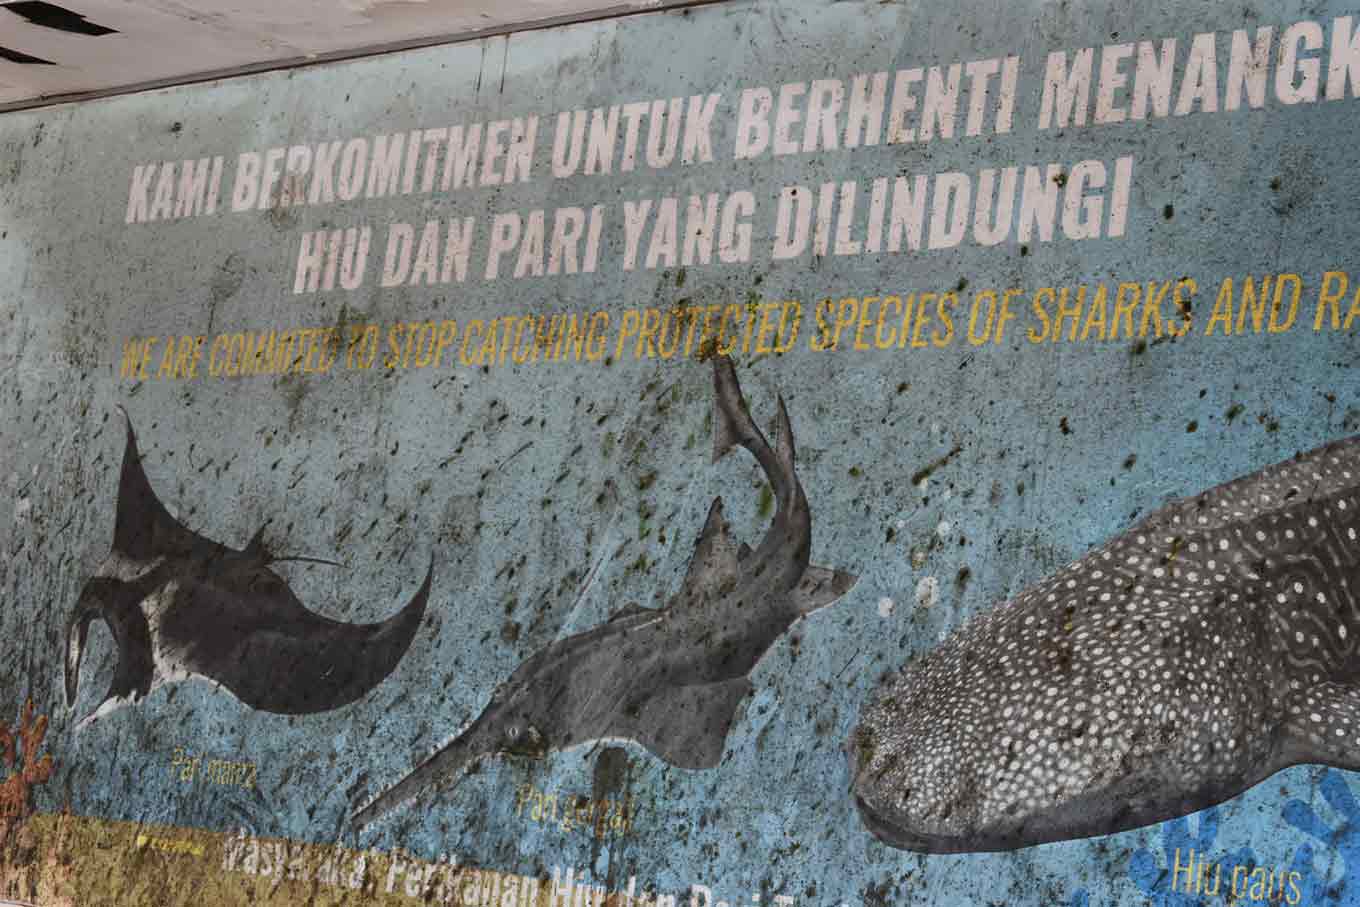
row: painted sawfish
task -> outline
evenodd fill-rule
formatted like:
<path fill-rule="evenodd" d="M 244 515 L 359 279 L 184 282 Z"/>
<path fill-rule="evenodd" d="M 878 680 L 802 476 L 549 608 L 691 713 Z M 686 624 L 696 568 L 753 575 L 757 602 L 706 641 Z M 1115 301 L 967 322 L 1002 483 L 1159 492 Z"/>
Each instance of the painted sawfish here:
<path fill-rule="evenodd" d="M 315 559 L 273 556 L 265 547 L 262 528 L 243 550 L 232 549 L 201 536 L 179 523 L 158 499 L 143 468 L 130 416 L 118 489 L 113 543 L 109 554 L 83 588 L 66 624 L 65 691 L 68 710 L 74 708 L 88 628 L 93 620 L 104 620 L 113 635 L 118 661 L 108 693 L 82 725 L 124 705 L 135 703 L 158 686 L 199 676 L 216 683 L 256 710 L 287 714 L 307 714 L 334 709 L 357 700 L 388 676 L 405 654 L 423 618 L 431 584 L 433 566 L 408 604 L 386 621 L 361 625 L 335 621 L 306 609 L 285 581 L 270 569 L 272 562 Z"/>
<path fill-rule="evenodd" d="M 1360 437 L 1336 442 L 1188 498 L 1173 501 L 1048 579 L 964 625 L 928 654 L 881 684 L 848 744 L 853 794 L 866 827 L 889 845 L 920 852 L 996 851 L 1117 832 L 1185 815 L 1227 800 L 1288 766 L 1311 762 L 1360 771 Z"/>
<path fill-rule="evenodd" d="M 754 689 L 748 675 L 775 641 L 803 617 L 840 599 L 856 580 L 843 571 L 809 565 L 812 514 L 795 470 L 794 439 L 784 401 L 778 400 L 774 449 L 749 415 L 731 359 L 714 357 L 714 462 L 738 444 L 752 454 L 767 476 L 777 504 L 770 528 L 756 550 L 733 541 L 720 498 L 714 498 L 679 592 L 660 609 L 629 606 L 600 626 L 555 642 L 533 655 L 493 692 L 488 705 L 464 731 L 351 818 L 356 829 L 375 820 L 428 788 L 455 783 L 482 759 L 500 754 L 536 758 L 577 745 L 613 738 L 636 742 L 669 764 L 686 769 L 707 769 L 719 764 L 738 704 Z"/>

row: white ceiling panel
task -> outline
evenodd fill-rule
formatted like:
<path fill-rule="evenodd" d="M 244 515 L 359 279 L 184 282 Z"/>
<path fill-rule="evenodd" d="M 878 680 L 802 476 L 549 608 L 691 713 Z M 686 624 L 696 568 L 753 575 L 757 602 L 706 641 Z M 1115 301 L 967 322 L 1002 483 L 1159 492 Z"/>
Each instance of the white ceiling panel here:
<path fill-rule="evenodd" d="M 100 94 L 236 73 L 462 39 L 499 31 L 686 5 L 685 0 L 443 0 L 237 0 L 225 3 L 208 0 L 62 0 L 46 4 L 0 0 L 0 111 L 89 94 Z M 88 24 L 115 31 L 100 35 L 72 32 L 71 27 L 89 29 Z M 6 56 L 30 57 L 46 62 L 16 62 Z"/>

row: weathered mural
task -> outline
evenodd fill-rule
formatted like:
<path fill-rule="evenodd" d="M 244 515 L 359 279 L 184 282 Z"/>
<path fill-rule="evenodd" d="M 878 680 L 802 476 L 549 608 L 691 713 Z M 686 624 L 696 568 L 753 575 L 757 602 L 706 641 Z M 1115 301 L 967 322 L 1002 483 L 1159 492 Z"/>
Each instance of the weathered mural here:
<path fill-rule="evenodd" d="M 454 904 L 472 907 L 873 907 L 886 905 L 1360 904 L 1360 268 L 1346 236 L 1360 209 L 1360 10 L 1322 5 L 917 4 L 759 0 L 661 12 L 0 116 L 0 780 L 0 898 L 40 904 Z"/>

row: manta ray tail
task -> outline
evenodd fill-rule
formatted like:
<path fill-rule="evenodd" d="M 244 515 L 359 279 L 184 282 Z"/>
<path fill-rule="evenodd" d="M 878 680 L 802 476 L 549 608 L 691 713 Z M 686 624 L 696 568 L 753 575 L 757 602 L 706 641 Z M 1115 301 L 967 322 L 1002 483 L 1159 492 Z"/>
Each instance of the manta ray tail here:
<path fill-rule="evenodd" d="M 353 814 L 350 819 L 351 830 L 357 831 L 386 815 L 428 788 L 453 782 L 462 777 L 479 760 L 493 749 L 487 745 L 486 736 L 488 724 L 483 715 L 465 731 L 428 758 L 405 777 Z"/>
<path fill-rule="evenodd" d="M 274 555 L 268 551 L 264 541 L 265 526 L 261 526 L 256 532 L 242 552 L 246 557 L 255 560 L 264 565 L 282 562 L 293 562 L 312 563 L 330 566 L 343 567 L 341 563 L 331 560 L 307 556 L 285 555 Z"/>

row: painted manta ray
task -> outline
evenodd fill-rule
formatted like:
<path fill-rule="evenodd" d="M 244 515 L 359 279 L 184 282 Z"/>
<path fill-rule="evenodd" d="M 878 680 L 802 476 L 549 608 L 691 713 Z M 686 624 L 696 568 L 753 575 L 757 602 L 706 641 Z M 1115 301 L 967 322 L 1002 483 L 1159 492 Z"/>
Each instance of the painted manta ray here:
<path fill-rule="evenodd" d="M 309 611 L 269 565 L 278 561 L 316 559 L 274 557 L 264 549 L 261 529 L 243 550 L 234 550 L 190 531 L 172 517 L 156 496 L 143 468 L 129 417 L 111 551 L 83 589 L 66 624 L 65 692 L 68 709 L 74 708 L 88 627 L 93 619 L 104 620 L 112 633 L 119 658 L 107 695 L 81 726 L 119 707 L 135 703 L 158 686 L 196 676 L 215 682 L 256 710 L 287 714 L 304 714 L 331 710 L 357 700 L 384 679 L 404 656 L 421 622 L 429 595 L 433 566 L 409 604 L 386 621 L 365 625 L 340 623 Z"/>
<path fill-rule="evenodd" d="M 849 743 L 854 793 L 862 819 L 875 836 L 896 847 L 919 852 L 995 851 L 1116 832 L 1185 815 L 1229 799 L 1289 765 L 1312 762 L 1360 771 L 1360 436 L 1328 445 L 1184 500 L 1175 500 L 1065 569 L 963 626 L 934 650 L 883 684 Z"/>
<path fill-rule="evenodd" d="M 771 526 L 757 550 L 732 541 L 720 498 L 714 499 L 680 591 L 662 609 L 627 608 L 602 625 L 556 642 L 533 655 L 496 689 L 484 711 L 458 736 L 351 818 L 355 829 L 372 822 L 430 786 L 454 783 L 483 758 L 503 754 L 542 758 L 551 752 L 602 739 L 634 740 L 665 761 L 683 769 L 707 769 L 719 764 L 737 705 L 753 690 L 748 675 L 772 644 L 798 620 L 844 596 L 856 579 L 843 572 L 810 565 L 811 519 L 809 505 L 794 469 L 794 440 L 782 397 L 778 403 L 775 450 L 750 418 L 730 358 L 715 357 L 715 462 L 736 444 L 751 452 L 770 481 L 778 506 Z"/>

